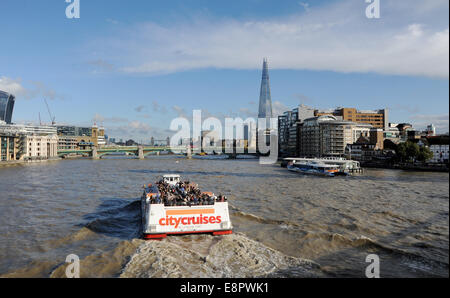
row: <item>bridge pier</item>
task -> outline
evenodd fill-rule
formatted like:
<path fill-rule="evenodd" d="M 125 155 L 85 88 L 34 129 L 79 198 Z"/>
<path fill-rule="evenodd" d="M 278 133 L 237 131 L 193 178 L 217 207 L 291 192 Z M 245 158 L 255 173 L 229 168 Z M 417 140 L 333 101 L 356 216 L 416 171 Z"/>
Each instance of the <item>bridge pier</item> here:
<path fill-rule="evenodd" d="M 138 158 L 141 160 L 145 159 L 144 151 L 143 146 L 139 146 L 138 149 Z"/>
<path fill-rule="evenodd" d="M 96 160 L 99 159 L 98 153 L 97 151 L 97 147 L 93 147 L 92 150 L 92 151 L 91 155 L 92 159 Z"/>

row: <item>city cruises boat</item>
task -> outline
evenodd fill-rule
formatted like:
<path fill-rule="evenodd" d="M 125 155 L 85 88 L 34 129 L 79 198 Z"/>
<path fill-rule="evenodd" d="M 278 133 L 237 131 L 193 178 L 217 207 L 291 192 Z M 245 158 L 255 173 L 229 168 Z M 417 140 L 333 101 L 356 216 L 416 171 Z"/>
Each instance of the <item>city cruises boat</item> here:
<path fill-rule="evenodd" d="M 320 176 L 333 177 L 340 175 L 348 175 L 344 172 L 340 171 L 340 165 L 327 164 L 318 162 L 290 162 L 287 167 L 290 171 L 301 173 Z"/>
<path fill-rule="evenodd" d="M 180 175 L 164 175 L 162 179 L 153 185 L 151 184 L 144 186 L 144 191 L 141 200 L 142 222 L 143 239 L 149 239 L 160 240 L 167 237 L 167 235 L 176 235 L 202 233 L 210 233 L 214 235 L 223 235 L 232 234 L 232 225 L 230 219 L 228 207 L 228 203 L 225 196 L 216 196 L 210 192 L 201 192 L 195 184 L 188 182 L 181 182 Z"/>
<path fill-rule="evenodd" d="M 287 168 L 288 165 L 292 163 L 306 163 L 310 162 L 326 164 L 337 165 L 339 166 L 339 170 L 338 174 L 343 174 L 348 175 L 351 173 L 362 173 L 363 171 L 359 162 L 354 160 L 350 160 L 343 158 L 329 157 L 321 158 L 284 158 L 281 163 L 281 167 Z"/>

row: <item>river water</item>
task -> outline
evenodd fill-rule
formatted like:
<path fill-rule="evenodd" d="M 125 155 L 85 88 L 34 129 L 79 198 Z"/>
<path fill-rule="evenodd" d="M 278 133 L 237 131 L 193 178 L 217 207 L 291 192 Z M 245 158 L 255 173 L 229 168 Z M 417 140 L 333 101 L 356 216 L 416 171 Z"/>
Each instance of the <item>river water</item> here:
<path fill-rule="evenodd" d="M 298 175 L 276 165 L 259 165 L 258 160 L 190 160 L 174 156 L 155 156 L 142 161 L 124 158 L 108 158 L 100 160 L 78 159 L 0 168 L 0 277 L 65 277 L 66 255 L 75 254 L 81 258 L 80 272 L 83 277 L 365 277 L 367 255 L 376 254 L 380 257 L 380 277 L 448 277 L 449 261 L 449 174 L 368 169 L 360 176 L 329 178 Z M 225 194 L 229 197 L 231 219 L 234 226 L 234 234 L 227 236 L 194 235 L 170 237 L 162 241 L 140 241 L 140 197 L 142 185 L 155 181 L 161 174 L 176 173 L 199 184 L 202 190 Z"/>

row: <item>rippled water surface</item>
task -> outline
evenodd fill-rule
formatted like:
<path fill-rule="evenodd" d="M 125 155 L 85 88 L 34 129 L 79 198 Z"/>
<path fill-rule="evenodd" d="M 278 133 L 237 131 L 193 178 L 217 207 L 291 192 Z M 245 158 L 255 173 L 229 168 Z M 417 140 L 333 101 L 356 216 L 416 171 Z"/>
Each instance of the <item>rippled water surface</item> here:
<path fill-rule="evenodd" d="M 73 160 L 0 168 L 0 276 L 15 277 L 64 277 L 66 255 L 77 254 L 81 259 L 81 276 L 88 277 L 251 277 L 263 276 L 286 277 L 364 277 L 366 255 L 374 253 L 380 256 L 381 277 L 448 277 L 449 251 L 449 173 L 429 173 L 386 170 L 367 170 L 362 176 L 327 178 L 298 175 L 276 165 L 262 166 L 255 160 L 187 160 L 181 157 L 159 156 L 140 161 L 131 159 Z M 145 242 L 140 239 L 140 218 L 139 199 L 142 185 L 154 181 L 158 175 L 175 172 L 199 184 L 202 189 L 228 195 L 235 234 L 229 236 L 213 237 L 209 235 L 170 237 L 160 242 Z"/>

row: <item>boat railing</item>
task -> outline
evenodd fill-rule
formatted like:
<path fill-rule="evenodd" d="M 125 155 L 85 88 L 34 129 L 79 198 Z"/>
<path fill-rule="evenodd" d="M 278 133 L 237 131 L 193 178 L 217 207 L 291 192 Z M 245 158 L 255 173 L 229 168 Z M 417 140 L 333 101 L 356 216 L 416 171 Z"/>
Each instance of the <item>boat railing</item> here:
<path fill-rule="evenodd" d="M 294 164 L 298 164 L 300 162 L 304 162 L 312 164 L 329 164 L 331 163 L 339 167 L 341 171 L 346 172 L 361 172 L 362 170 L 359 161 L 350 160 L 343 158 L 336 158 L 329 157 L 325 158 L 285 158 L 286 161 L 290 161 Z"/>

